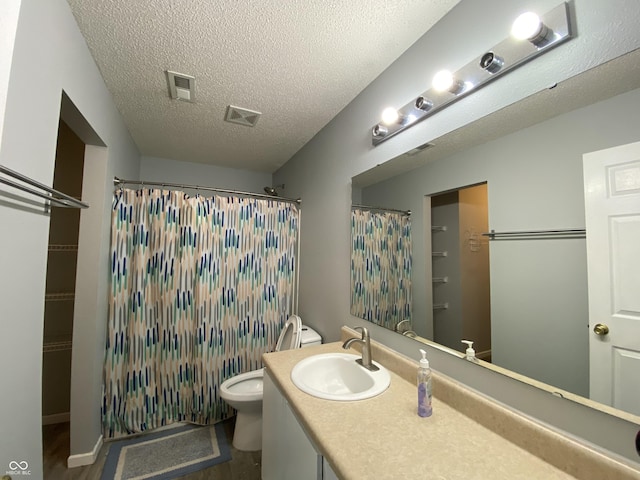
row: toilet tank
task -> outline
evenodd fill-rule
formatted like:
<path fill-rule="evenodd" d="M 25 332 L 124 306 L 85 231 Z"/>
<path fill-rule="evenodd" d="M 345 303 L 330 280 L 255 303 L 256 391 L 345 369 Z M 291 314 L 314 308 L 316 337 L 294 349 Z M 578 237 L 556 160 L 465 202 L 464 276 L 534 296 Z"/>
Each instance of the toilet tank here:
<path fill-rule="evenodd" d="M 311 328 L 307 326 L 303 325 L 301 335 L 301 348 L 319 345 L 322 344 L 322 339 L 320 335 L 316 331 Z"/>

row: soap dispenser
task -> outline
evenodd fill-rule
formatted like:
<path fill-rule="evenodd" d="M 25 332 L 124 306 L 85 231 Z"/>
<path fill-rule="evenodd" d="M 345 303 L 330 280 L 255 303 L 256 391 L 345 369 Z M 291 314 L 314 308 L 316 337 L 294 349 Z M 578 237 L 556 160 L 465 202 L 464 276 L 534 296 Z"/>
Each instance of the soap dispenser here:
<path fill-rule="evenodd" d="M 417 377 L 418 393 L 418 415 L 421 417 L 428 417 L 432 415 L 432 377 L 429 362 L 426 357 L 426 350 L 420 349 L 422 356 L 422 358 L 419 365 Z"/>
<path fill-rule="evenodd" d="M 475 355 L 475 351 L 472 347 L 473 345 L 473 341 L 463 340 L 460 342 L 467 344 L 466 354 L 465 358 L 469 361 L 477 363 L 478 361 Z"/>

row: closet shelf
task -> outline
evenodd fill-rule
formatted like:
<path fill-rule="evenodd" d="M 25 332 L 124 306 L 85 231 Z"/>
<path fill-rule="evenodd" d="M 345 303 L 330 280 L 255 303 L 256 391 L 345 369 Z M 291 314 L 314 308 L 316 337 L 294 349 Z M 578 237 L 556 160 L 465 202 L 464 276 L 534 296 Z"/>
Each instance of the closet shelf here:
<path fill-rule="evenodd" d="M 49 293 L 45 294 L 45 301 L 62 301 L 73 300 L 75 296 L 75 292 L 67 292 L 63 293 Z"/>
<path fill-rule="evenodd" d="M 50 245 L 49 246 L 49 251 L 52 252 L 77 252 L 78 250 L 78 245 L 68 245 L 56 244 L 52 244 Z"/>
<path fill-rule="evenodd" d="M 77 244 L 73 245 L 57 244 L 50 244 L 48 247 L 48 251 L 52 252 L 61 251 L 76 251 L 78 250 L 78 246 Z"/>
<path fill-rule="evenodd" d="M 43 344 L 43 353 L 59 351 L 64 351 L 72 349 L 72 340 L 68 337 L 61 337 L 55 339 L 45 340 Z"/>

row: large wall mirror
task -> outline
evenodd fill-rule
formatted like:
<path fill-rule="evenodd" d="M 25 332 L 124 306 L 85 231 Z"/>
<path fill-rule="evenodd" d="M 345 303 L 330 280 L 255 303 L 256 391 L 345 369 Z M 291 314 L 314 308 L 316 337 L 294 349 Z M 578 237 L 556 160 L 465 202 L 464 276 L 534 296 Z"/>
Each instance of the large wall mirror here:
<path fill-rule="evenodd" d="M 352 219 L 369 211 L 396 226 L 384 226 L 386 232 L 396 229 L 397 235 L 389 238 L 387 250 L 404 256 L 385 260 L 391 267 L 382 277 L 385 285 L 352 292 L 352 313 L 422 342 L 436 342 L 462 358 L 467 346 L 461 340 L 472 340 L 481 366 L 493 368 L 550 389 L 589 399 L 590 393 L 590 347 L 589 308 L 583 154 L 640 141 L 640 51 L 635 51 L 538 93 L 470 125 L 428 143 L 352 179 L 353 198 Z M 616 406 L 620 414 L 640 421 L 640 397 Z M 557 235 L 549 234 L 501 238 L 485 235 L 490 232 L 562 232 Z M 363 287 L 355 273 L 358 260 L 352 258 L 352 286 Z M 356 229 L 352 241 L 354 257 L 362 240 Z M 635 277 L 636 298 L 640 298 L 640 278 Z M 400 274 L 400 286 L 395 285 L 391 275 Z M 365 298 L 369 306 L 354 305 Z M 637 372 L 632 382 L 640 389 Z M 638 258 L 628 261 L 638 266 Z M 400 224 L 403 215 L 410 220 Z M 376 303 L 383 296 L 385 305 Z M 640 352 L 630 353 L 640 359 Z"/>

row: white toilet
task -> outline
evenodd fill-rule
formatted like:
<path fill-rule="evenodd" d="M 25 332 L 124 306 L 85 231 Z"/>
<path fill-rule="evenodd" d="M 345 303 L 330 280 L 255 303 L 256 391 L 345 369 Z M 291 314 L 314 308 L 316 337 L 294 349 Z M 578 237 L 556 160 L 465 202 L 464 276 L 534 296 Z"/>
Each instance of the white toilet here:
<path fill-rule="evenodd" d="M 262 445 L 262 415 L 263 381 L 264 368 L 237 375 L 224 381 L 220 388 L 220 397 L 237 411 L 234 435 L 232 444 L 235 448 L 242 451 L 254 451 L 261 450 Z M 308 327 L 302 325 L 300 317 L 296 315 L 291 315 L 285 324 L 275 347 L 276 351 L 312 346 L 321 344 L 322 340 L 318 333 Z"/>

